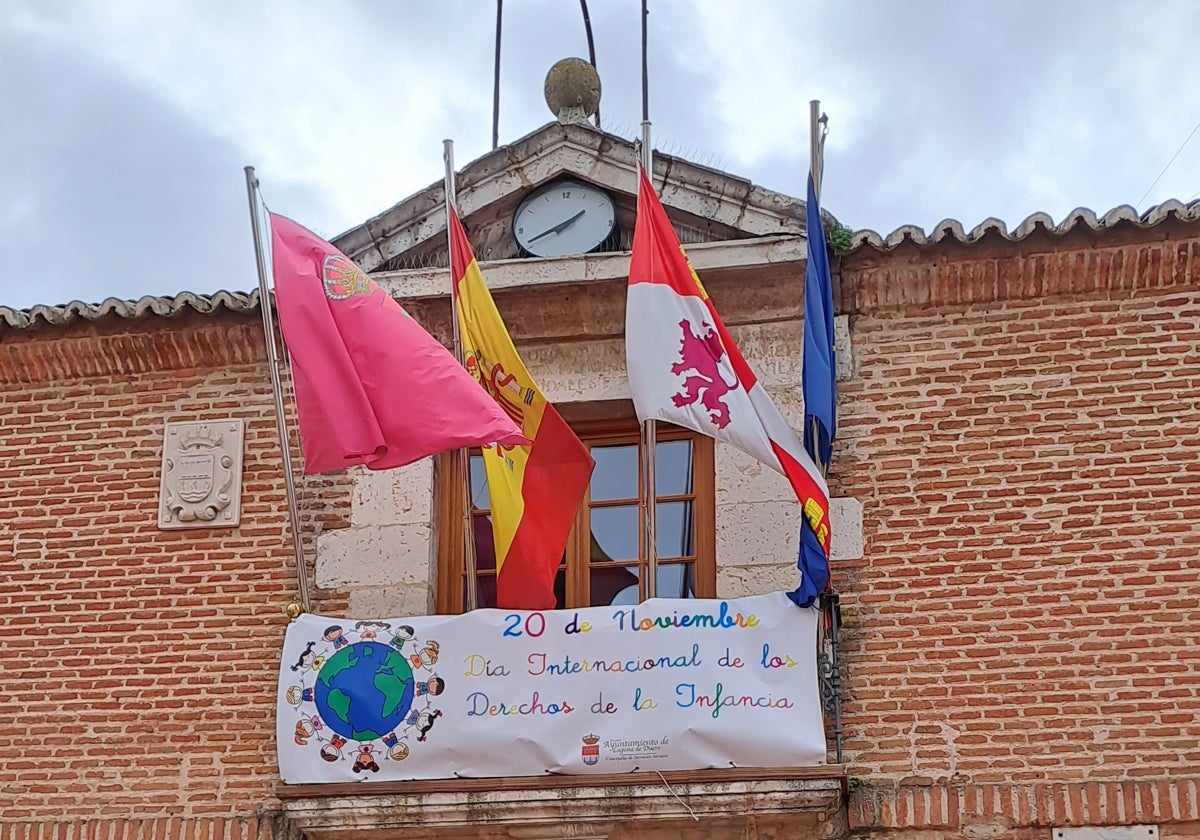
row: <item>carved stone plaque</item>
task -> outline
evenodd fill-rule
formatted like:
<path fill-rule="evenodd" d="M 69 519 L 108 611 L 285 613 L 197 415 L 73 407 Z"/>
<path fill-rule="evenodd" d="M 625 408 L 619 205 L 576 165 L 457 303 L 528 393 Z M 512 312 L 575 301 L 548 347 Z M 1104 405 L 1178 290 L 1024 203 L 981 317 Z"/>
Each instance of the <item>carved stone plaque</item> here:
<path fill-rule="evenodd" d="M 240 506 L 244 421 L 239 418 L 196 422 L 169 422 L 165 428 L 158 524 L 161 529 L 215 528 L 236 527 L 240 520 Z"/>

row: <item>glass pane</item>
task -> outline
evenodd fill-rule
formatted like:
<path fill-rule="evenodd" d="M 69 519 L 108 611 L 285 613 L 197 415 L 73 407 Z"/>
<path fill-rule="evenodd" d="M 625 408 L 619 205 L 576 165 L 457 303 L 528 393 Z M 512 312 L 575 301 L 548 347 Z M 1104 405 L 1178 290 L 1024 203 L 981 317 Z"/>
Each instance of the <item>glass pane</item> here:
<path fill-rule="evenodd" d="M 693 490 L 692 457 L 692 440 L 687 440 L 657 442 L 655 449 L 656 471 L 655 478 L 657 496 L 691 494 Z"/>
<path fill-rule="evenodd" d="M 593 562 L 606 562 L 612 560 L 636 560 L 638 556 L 638 509 L 636 505 L 590 508 L 592 549 L 591 558 Z"/>
<path fill-rule="evenodd" d="M 590 571 L 590 606 L 600 606 L 614 604 L 635 604 L 639 602 L 638 571 L 636 566 L 626 567 L 613 565 L 609 566 L 594 567 Z"/>
<path fill-rule="evenodd" d="M 474 454 L 470 457 L 470 470 L 472 501 L 474 507 L 480 509 L 490 509 L 490 497 L 482 455 Z M 458 469 L 461 470 L 461 462 Z M 461 483 L 461 477 L 457 479 Z"/>
<path fill-rule="evenodd" d="M 680 502 L 658 503 L 657 508 L 656 534 L 657 554 L 660 559 L 688 556 L 694 554 L 693 502 Z"/>
<path fill-rule="evenodd" d="M 657 591 L 656 596 L 662 598 L 694 598 L 694 564 L 689 563 L 659 565 L 657 580 Z"/>
<path fill-rule="evenodd" d="M 636 566 L 624 567 L 615 565 L 593 568 L 590 572 L 590 602 L 591 606 L 614 605 L 629 605 L 638 603 L 640 599 L 638 583 L 639 571 Z M 694 598 L 694 563 L 675 563 L 660 565 L 657 578 L 657 598 Z"/>
<path fill-rule="evenodd" d="M 638 497 L 638 457 L 636 445 L 592 447 L 590 451 L 596 463 L 591 482 L 591 498 L 596 501 L 620 499 L 633 499 Z"/>

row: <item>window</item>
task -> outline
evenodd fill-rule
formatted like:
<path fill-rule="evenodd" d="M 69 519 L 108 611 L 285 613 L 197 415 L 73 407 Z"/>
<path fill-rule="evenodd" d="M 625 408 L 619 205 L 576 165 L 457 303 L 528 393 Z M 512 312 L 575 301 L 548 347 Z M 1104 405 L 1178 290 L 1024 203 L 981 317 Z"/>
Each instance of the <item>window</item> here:
<path fill-rule="evenodd" d="M 588 494 L 576 518 L 555 584 L 558 608 L 635 603 L 645 597 L 646 564 L 638 562 L 638 547 L 643 524 L 639 503 L 639 435 L 636 421 L 575 423 L 576 432 L 591 451 L 596 463 Z M 658 570 L 656 594 L 660 597 L 713 597 L 715 593 L 715 560 L 713 454 L 713 439 L 659 422 L 656 449 L 656 481 Z M 463 510 L 451 458 L 445 457 L 439 464 L 439 613 L 459 613 L 466 609 L 467 574 L 462 549 Z M 475 538 L 477 603 L 480 608 L 496 606 L 495 565 L 490 518 L 490 504 L 481 455 L 476 449 L 471 455 L 472 526 Z"/>

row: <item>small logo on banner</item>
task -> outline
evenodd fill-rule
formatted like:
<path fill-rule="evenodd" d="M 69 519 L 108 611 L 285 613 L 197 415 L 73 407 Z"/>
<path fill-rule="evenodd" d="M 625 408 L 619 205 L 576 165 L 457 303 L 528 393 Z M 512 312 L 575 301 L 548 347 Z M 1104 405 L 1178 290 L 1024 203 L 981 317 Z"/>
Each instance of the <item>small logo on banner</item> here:
<path fill-rule="evenodd" d="M 599 762 L 600 756 L 600 749 L 599 747 L 600 737 L 590 733 L 582 738 L 583 745 L 581 749 L 581 756 L 584 763 L 589 766 L 594 766 Z"/>

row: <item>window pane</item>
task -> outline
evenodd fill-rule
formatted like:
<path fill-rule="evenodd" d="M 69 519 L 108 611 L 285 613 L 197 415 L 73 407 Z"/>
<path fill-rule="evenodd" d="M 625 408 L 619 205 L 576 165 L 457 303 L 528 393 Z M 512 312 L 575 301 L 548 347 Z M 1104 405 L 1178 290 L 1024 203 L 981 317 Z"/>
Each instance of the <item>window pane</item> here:
<path fill-rule="evenodd" d="M 636 566 L 627 567 L 610 565 L 609 566 L 593 567 L 590 571 L 590 606 L 600 606 L 614 604 L 636 604 L 639 600 L 638 575 Z"/>
<path fill-rule="evenodd" d="M 656 539 L 657 553 L 660 559 L 676 557 L 691 556 L 694 552 L 694 531 L 693 502 L 681 502 L 657 503 Z"/>
<path fill-rule="evenodd" d="M 658 567 L 656 596 L 662 598 L 694 598 L 694 564 L 690 563 L 663 564 Z"/>
<path fill-rule="evenodd" d="M 470 458 L 470 470 L 472 501 L 474 507 L 480 509 L 490 509 L 490 497 L 482 455 L 473 454 Z M 461 477 L 455 479 L 461 488 Z"/>
<path fill-rule="evenodd" d="M 638 509 L 636 505 L 623 505 L 621 506 L 590 508 L 592 547 L 592 562 L 606 562 L 612 560 L 636 560 L 638 556 Z"/>
<path fill-rule="evenodd" d="M 639 575 L 637 567 L 606 566 L 592 569 L 590 573 L 590 606 L 627 605 L 638 603 L 640 598 L 638 583 Z M 657 598 L 694 598 L 694 563 L 673 563 L 659 566 L 657 580 Z"/>
<path fill-rule="evenodd" d="M 692 457 L 692 440 L 687 440 L 657 442 L 655 449 L 656 472 L 655 478 L 657 496 L 691 494 L 693 490 Z"/>
<path fill-rule="evenodd" d="M 591 498 L 597 501 L 619 499 L 632 499 L 638 497 L 638 457 L 636 445 L 623 445 L 619 446 L 597 446 L 590 449 L 596 464 L 591 481 Z"/>

